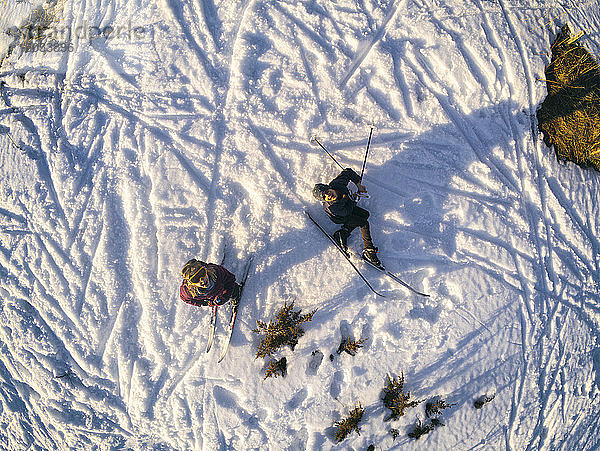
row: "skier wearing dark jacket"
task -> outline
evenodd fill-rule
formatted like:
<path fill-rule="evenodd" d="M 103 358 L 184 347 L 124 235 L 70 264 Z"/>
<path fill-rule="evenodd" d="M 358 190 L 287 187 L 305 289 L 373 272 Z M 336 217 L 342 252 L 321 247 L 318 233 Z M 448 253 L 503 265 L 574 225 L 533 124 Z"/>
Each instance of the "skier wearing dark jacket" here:
<path fill-rule="evenodd" d="M 381 264 L 376 254 L 378 249 L 373 245 L 368 220 L 369 212 L 362 208 L 358 207 L 347 186 L 349 182 L 353 182 L 357 187 L 359 193 L 366 193 L 366 188 L 362 185 L 360 176 L 350 168 L 346 168 L 328 184 L 316 184 L 313 189 L 313 194 L 315 198 L 322 202 L 325 211 L 333 223 L 341 224 L 341 228 L 333 234 L 333 237 L 343 250 L 347 252 L 347 240 L 351 233 L 356 227 L 360 227 L 364 245 L 363 257 L 377 266 Z"/>
<path fill-rule="evenodd" d="M 234 275 L 222 266 L 210 263 L 206 263 L 195 259 L 191 259 L 186 263 L 181 272 L 183 279 L 180 289 L 180 297 L 182 301 L 195 306 L 209 306 L 222 305 L 228 302 L 235 304 L 239 302 L 240 285 L 236 283 L 236 279 Z"/>

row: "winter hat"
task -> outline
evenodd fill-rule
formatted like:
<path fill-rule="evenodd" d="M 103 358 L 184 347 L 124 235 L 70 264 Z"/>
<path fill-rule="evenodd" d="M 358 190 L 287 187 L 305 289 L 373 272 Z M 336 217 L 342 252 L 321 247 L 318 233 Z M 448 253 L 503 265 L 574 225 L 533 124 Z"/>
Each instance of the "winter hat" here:
<path fill-rule="evenodd" d="M 314 197 L 319 200 L 324 200 L 324 196 L 325 192 L 329 189 L 329 185 L 319 183 L 315 185 L 312 192 Z"/>
<path fill-rule="evenodd" d="M 201 278 L 206 277 L 206 263 L 195 259 L 190 259 L 184 266 L 181 272 L 183 278 L 189 281 L 194 284 L 198 283 Z"/>

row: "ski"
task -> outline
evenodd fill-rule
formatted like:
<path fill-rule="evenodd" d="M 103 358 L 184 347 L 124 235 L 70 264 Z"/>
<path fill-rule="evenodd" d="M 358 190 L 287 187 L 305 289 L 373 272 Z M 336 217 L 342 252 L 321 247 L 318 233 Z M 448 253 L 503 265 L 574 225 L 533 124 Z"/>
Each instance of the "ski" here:
<path fill-rule="evenodd" d="M 232 336 L 236 320 L 239 307 L 239 302 L 241 302 L 242 293 L 246 282 L 253 259 L 253 256 L 251 256 L 246 263 L 242 280 L 240 286 L 239 300 L 237 305 L 231 305 L 231 314 L 229 324 L 228 334 L 227 338 L 220 355 L 217 363 L 220 363 L 224 358 L 228 350 Z"/>
<path fill-rule="evenodd" d="M 213 308 L 210 321 L 209 330 L 209 335 L 207 345 L 206 352 L 207 354 L 210 350 L 214 341 L 214 337 L 216 328 L 217 312 L 217 304 Z M 226 257 L 227 243 L 224 243 L 223 248 L 223 255 L 220 263 L 221 267 L 224 263 Z"/>
<path fill-rule="evenodd" d="M 212 314 L 210 320 L 209 331 L 209 335 L 207 344 L 206 353 L 208 353 L 209 352 L 214 341 L 215 332 L 216 328 L 217 310 L 217 305 L 213 306 Z"/>
<path fill-rule="evenodd" d="M 361 260 L 389 277 L 406 288 L 410 291 L 418 295 L 425 297 L 429 297 L 431 295 L 420 292 L 412 287 L 402 280 L 399 277 L 392 273 L 383 266 L 378 266 L 367 260 L 361 256 Z"/>
<path fill-rule="evenodd" d="M 308 210 L 305 210 L 305 212 L 309 218 L 319 229 L 335 246 L 352 266 L 357 273 L 360 277 L 370 289 L 374 293 L 379 296 L 384 297 L 386 296 L 376 291 L 363 275 L 360 271 L 352 261 L 349 254 L 343 250 L 333 238 L 333 237 L 326 232 L 322 227 L 312 216 Z"/>

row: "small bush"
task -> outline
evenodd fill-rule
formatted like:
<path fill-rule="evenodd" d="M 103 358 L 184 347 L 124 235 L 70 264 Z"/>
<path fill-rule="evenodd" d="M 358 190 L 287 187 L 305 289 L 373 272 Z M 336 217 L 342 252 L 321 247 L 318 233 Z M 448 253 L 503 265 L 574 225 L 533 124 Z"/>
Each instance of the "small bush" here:
<path fill-rule="evenodd" d="M 422 436 L 432 431 L 437 427 L 442 427 L 445 425 L 439 419 L 435 418 L 425 422 L 424 425 L 417 417 L 417 423 L 414 427 L 412 431 L 408 432 L 408 437 L 417 440 Z"/>
<path fill-rule="evenodd" d="M 355 430 L 359 436 L 360 432 L 358 425 L 361 421 L 364 410 L 359 402 L 357 406 L 350 412 L 348 417 L 341 421 L 335 422 L 335 427 L 337 428 L 335 434 L 335 438 L 338 443 L 342 441 L 351 433 Z"/>
<path fill-rule="evenodd" d="M 539 129 L 544 133 L 544 141 L 548 147 L 553 146 L 557 157 L 560 161 L 569 160 L 583 167 L 591 166 L 600 171 L 600 73 L 597 63 L 593 57 L 577 40 L 581 35 L 572 36 L 569 27 L 565 24 L 553 44 L 551 64 L 546 68 L 545 74 L 548 94 L 537 114 Z"/>
<path fill-rule="evenodd" d="M 447 408 L 453 407 L 456 403 L 447 404 L 444 400 L 438 399 L 439 400 L 434 400 L 426 402 L 425 411 L 426 417 L 429 418 L 436 415 L 441 415 L 442 411 Z"/>
<path fill-rule="evenodd" d="M 427 422 L 424 424 L 417 418 L 417 423 L 414 427 L 412 431 L 408 432 L 408 437 L 417 440 L 422 436 L 432 431 L 435 427 L 431 422 Z"/>
<path fill-rule="evenodd" d="M 404 377 L 402 372 L 400 377 L 392 379 L 388 374 L 386 377 L 386 385 L 383 390 L 384 395 L 382 399 L 384 406 L 391 410 L 392 412 L 384 421 L 396 420 L 398 418 L 404 415 L 406 409 L 416 406 L 423 401 L 421 400 L 410 401 L 410 392 L 403 392 Z"/>
<path fill-rule="evenodd" d="M 265 380 L 270 377 L 277 377 L 280 375 L 285 378 L 287 374 L 287 360 L 285 356 L 279 360 L 271 360 L 268 365 L 266 369 L 266 374 L 263 380 Z"/>
<path fill-rule="evenodd" d="M 357 341 L 350 338 L 343 338 L 337 350 L 338 355 L 344 352 L 348 353 L 352 356 L 355 356 L 358 349 L 361 348 L 365 340 L 361 339 Z"/>
<path fill-rule="evenodd" d="M 301 326 L 305 322 L 310 321 L 316 310 L 304 315 L 299 314 L 302 311 L 293 311 L 293 306 L 293 302 L 288 306 L 286 302 L 277 314 L 275 320 L 271 320 L 268 325 L 261 321 L 257 321 L 257 328 L 252 331 L 258 334 L 265 334 L 260 343 L 255 357 L 265 357 L 274 353 L 280 348 L 286 345 L 293 351 L 298 342 L 298 339 L 304 335 L 304 331 Z"/>

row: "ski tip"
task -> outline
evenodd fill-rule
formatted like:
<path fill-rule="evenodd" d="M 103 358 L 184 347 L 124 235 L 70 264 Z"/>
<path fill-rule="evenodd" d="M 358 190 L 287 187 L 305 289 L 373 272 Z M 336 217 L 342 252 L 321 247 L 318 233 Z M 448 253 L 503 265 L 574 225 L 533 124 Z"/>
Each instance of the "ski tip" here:
<path fill-rule="evenodd" d="M 226 346 L 219 357 L 219 358 L 217 361 L 217 363 L 221 363 L 225 358 L 228 353 L 229 352 L 227 352 L 229 348 L 229 344 L 226 345 Z"/>

